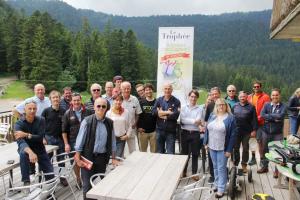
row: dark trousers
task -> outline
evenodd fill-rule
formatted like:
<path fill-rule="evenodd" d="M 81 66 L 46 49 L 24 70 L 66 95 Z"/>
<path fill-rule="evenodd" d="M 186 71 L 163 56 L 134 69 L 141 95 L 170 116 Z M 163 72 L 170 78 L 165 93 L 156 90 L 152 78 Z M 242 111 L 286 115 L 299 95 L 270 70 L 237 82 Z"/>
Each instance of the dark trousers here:
<path fill-rule="evenodd" d="M 215 178 L 214 177 L 214 171 L 213 164 L 210 153 L 208 150 L 208 159 L 209 169 L 211 177 Z"/>
<path fill-rule="evenodd" d="M 175 145 L 176 133 L 168 133 L 164 131 L 160 130 L 157 129 L 156 133 L 157 151 L 159 153 L 175 154 Z"/>
<path fill-rule="evenodd" d="M 283 135 L 282 133 L 276 134 L 270 134 L 264 131 L 263 130 L 262 138 L 263 152 L 263 156 L 261 160 L 262 167 L 264 168 L 268 168 L 268 164 L 269 162 L 267 158 L 265 156 L 266 153 L 269 153 L 268 143 L 272 141 L 279 141 L 283 140 Z"/>
<path fill-rule="evenodd" d="M 25 151 L 21 151 L 20 153 L 19 151 L 20 159 L 20 166 L 21 170 L 22 182 L 30 182 L 30 164 L 29 156 Z M 37 155 L 39 167 L 39 171 L 43 171 L 45 173 L 53 173 L 53 167 L 48 156 L 48 155 L 45 150 L 41 150 L 40 152 L 33 152 Z M 54 177 L 53 175 L 49 176 L 45 176 L 46 180 L 48 180 Z"/>
<path fill-rule="evenodd" d="M 236 142 L 233 150 L 233 154 L 232 159 L 234 163 L 235 166 L 238 166 L 240 161 L 240 148 L 241 142 L 243 147 L 242 154 L 242 160 L 241 164 L 246 166 L 249 159 L 249 147 L 250 133 L 238 133 L 236 138 Z"/>
<path fill-rule="evenodd" d="M 45 138 L 47 142 L 47 144 L 52 145 L 57 145 L 59 147 L 57 151 L 57 155 L 58 154 L 64 153 L 64 143 L 62 139 L 58 137 L 59 138 L 57 138 L 53 136 L 45 135 Z M 64 156 L 58 156 L 57 159 L 57 161 L 60 161 L 64 159 Z M 50 153 L 48 154 L 51 161 L 52 156 L 53 158 L 53 153 Z M 65 166 L 64 163 L 60 163 L 59 165 L 60 167 L 64 167 Z"/>
<path fill-rule="evenodd" d="M 185 166 L 183 173 L 186 174 L 189 160 L 190 158 L 190 154 L 192 154 L 192 174 L 193 174 L 197 173 L 198 167 L 198 158 L 202 144 L 200 138 L 200 132 L 196 131 L 191 132 L 183 129 L 181 132 L 181 154 L 184 155 L 189 155 L 188 158 L 188 160 Z"/>
<path fill-rule="evenodd" d="M 91 198 L 86 198 L 86 193 L 91 189 L 90 178 L 93 175 L 97 173 L 105 173 L 107 164 L 108 164 L 109 158 L 110 157 L 106 154 L 108 153 L 100 153 L 98 154 L 94 154 L 93 157 L 93 165 L 91 170 L 88 170 L 84 168 L 81 168 L 81 175 L 83 186 L 83 198 L 84 200 L 88 200 Z"/>

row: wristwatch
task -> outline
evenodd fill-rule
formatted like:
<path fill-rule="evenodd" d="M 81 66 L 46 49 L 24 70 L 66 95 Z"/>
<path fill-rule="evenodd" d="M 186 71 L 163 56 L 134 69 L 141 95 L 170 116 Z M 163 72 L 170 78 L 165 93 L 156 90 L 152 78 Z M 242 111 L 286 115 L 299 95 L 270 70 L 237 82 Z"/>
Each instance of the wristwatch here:
<path fill-rule="evenodd" d="M 27 139 L 31 139 L 32 138 L 32 134 L 28 133 L 27 138 Z"/>

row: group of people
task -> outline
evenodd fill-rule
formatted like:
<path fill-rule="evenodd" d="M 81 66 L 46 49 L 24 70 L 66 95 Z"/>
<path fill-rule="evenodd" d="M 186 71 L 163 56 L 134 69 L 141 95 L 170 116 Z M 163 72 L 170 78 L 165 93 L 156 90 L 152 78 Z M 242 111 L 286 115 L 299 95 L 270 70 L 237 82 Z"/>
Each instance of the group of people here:
<path fill-rule="evenodd" d="M 74 152 L 74 159 L 76 163 L 74 170 L 78 184 L 82 185 L 84 199 L 88 199 L 85 195 L 91 187 L 89 179 L 94 173 L 105 173 L 106 166 L 111 158 L 113 165 L 119 165 L 117 157 L 124 157 L 124 150 L 127 142 L 129 154 L 136 150 L 136 138 L 139 151 L 147 152 L 148 145 L 151 153 L 160 153 L 175 154 L 175 143 L 179 118 L 181 128 L 180 130 L 181 154 L 192 156 L 192 174 L 196 174 L 198 170 L 198 158 L 202 144 L 208 149 L 210 174 L 210 182 L 214 184 L 217 199 L 224 195 L 227 178 L 227 161 L 230 156 L 235 165 L 239 165 L 240 159 L 240 144 L 242 143 L 243 149 L 241 166 L 246 174 L 249 157 L 249 146 L 253 147 L 253 142 L 257 140 L 262 166 L 258 173 L 268 172 L 268 163 L 264 156 L 268 149 L 267 142 L 275 140 L 281 140 L 283 136 L 283 124 L 286 106 L 280 100 L 280 89 L 271 90 L 271 100 L 266 93 L 262 92 L 262 84 L 256 80 L 253 85 L 253 94 L 248 95 L 245 91 L 240 91 L 238 95 L 234 85 L 228 85 L 226 98 L 221 98 L 221 90 L 217 87 L 211 88 L 205 104 L 197 105 L 199 94 L 198 90 L 191 90 L 188 95 L 188 105 L 181 106 L 181 101 L 172 95 L 173 90 L 172 84 L 166 83 L 163 87 L 163 96 L 156 99 L 153 95 L 154 88 L 152 84 L 139 84 L 135 87 L 138 97 L 133 96 L 131 83 L 123 80 L 122 76 L 115 76 L 112 82 L 105 82 L 105 94 L 101 96 L 102 88 L 100 84 L 95 83 L 90 86 L 91 97 L 84 105 L 80 93 L 72 92 L 70 87 L 64 87 L 62 98 L 59 92 L 54 90 L 49 93 L 49 98 L 45 96 L 45 87 L 41 84 L 35 85 L 34 90 L 35 96 L 27 99 L 15 108 L 14 114 L 20 116 L 15 125 L 15 135 L 19 148 L 22 180 L 26 186 L 30 183 L 30 174 L 35 172 L 35 162 L 39 163 L 39 169 L 45 173 L 54 172 L 50 161 L 51 156 L 46 153 L 45 144 L 58 145 L 58 154 L 65 152 Z M 296 89 L 295 95 L 290 99 L 288 108 L 291 112 L 291 124 L 298 127 L 291 127 L 292 133 L 296 134 L 299 126 L 300 94 L 300 89 Z M 85 168 L 82 157 L 92 161 L 93 165 L 91 169 Z M 253 153 L 249 164 L 256 164 L 255 147 Z M 67 181 L 61 178 L 61 183 L 67 187 Z M 187 174 L 187 163 L 182 176 Z M 199 176 L 193 176 L 193 180 L 199 180 Z"/>

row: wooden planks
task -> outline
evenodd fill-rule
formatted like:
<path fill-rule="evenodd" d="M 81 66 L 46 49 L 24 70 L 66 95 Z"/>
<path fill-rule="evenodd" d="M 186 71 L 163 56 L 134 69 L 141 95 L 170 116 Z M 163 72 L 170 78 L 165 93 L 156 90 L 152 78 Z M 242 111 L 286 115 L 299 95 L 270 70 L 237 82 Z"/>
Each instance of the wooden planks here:
<path fill-rule="evenodd" d="M 110 173 L 94 188 L 89 191 L 87 195 L 90 198 L 111 200 L 122 199 L 164 199 L 170 199 L 177 185 L 188 156 L 146 153 L 142 152 L 134 152 L 124 161 L 123 165 L 118 167 Z"/>

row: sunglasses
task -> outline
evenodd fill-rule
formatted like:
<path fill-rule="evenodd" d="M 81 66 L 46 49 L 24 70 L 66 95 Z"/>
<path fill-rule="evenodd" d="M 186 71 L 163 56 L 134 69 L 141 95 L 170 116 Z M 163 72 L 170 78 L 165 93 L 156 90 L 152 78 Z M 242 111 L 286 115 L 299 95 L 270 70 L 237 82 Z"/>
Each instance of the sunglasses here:
<path fill-rule="evenodd" d="M 108 107 L 105 105 L 98 105 L 95 107 L 105 109 Z"/>
<path fill-rule="evenodd" d="M 235 92 L 235 90 L 228 90 L 228 92 Z"/>
<path fill-rule="evenodd" d="M 100 92 L 100 89 L 94 89 L 91 91 L 95 92 L 98 91 L 96 92 Z"/>
<path fill-rule="evenodd" d="M 260 86 L 253 86 L 253 88 L 260 88 Z"/>

